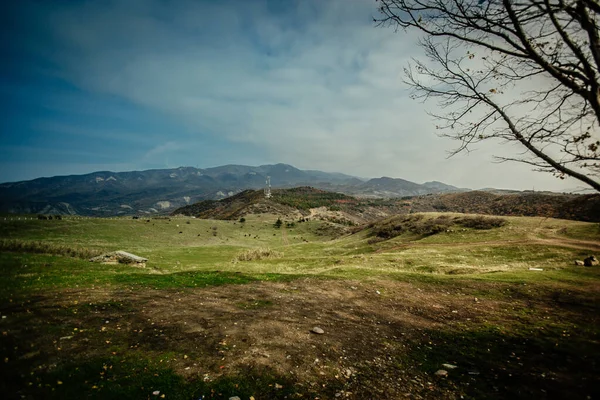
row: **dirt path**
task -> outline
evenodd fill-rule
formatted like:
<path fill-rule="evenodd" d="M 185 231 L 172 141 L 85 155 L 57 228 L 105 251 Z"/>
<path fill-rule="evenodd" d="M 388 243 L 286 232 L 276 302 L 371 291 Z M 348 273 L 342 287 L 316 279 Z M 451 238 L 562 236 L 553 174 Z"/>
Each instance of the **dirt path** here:
<path fill-rule="evenodd" d="M 409 248 L 414 247 L 462 247 L 503 246 L 526 245 L 542 245 L 562 247 L 595 251 L 600 251 L 600 243 L 598 242 L 564 238 L 552 237 L 554 238 L 532 238 L 517 240 L 501 240 L 493 241 L 471 242 L 433 243 L 410 242 L 389 248 L 378 249 L 375 253 L 380 253 Z"/>

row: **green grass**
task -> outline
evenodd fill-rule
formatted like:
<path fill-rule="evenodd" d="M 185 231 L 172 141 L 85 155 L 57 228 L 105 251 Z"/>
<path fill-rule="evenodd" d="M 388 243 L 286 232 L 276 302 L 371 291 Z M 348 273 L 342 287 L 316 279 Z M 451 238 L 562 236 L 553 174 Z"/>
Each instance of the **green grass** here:
<path fill-rule="evenodd" d="M 599 354 L 599 324 L 591 317 L 597 314 L 600 268 L 574 267 L 573 261 L 590 255 L 589 243 L 600 243 L 600 225 L 591 223 L 537 218 L 505 217 L 507 224 L 484 231 L 460 226 L 428 236 L 408 231 L 390 239 L 372 243 L 372 229 L 336 238 L 327 234 L 322 221 L 296 223 L 294 227 L 274 229 L 275 215 L 246 215 L 246 222 L 191 219 L 65 219 L 52 221 L 0 221 L 0 390 L 10 398 L 160 398 L 151 394 L 157 390 L 168 399 L 227 398 L 293 398 L 297 392 L 307 397 L 332 398 L 343 385 L 334 373 L 327 372 L 327 389 L 319 375 L 310 382 L 300 382 L 290 372 L 282 373 L 276 360 L 247 365 L 242 369 L 228 370 L 225 327 L 212 326 L 188 333 L 178 325 L 144 318 L 152 300 L 207 291 L 207 297 L 217 297 L 224 284 L 245 295 L 212 315 L 231 314 L 233 325 L 238 315 L 269 323 L 270 314 L 280 307 L 280 297 L 265 294 L 258 282 L 272 282 L 283 297 L 285 289 L 309 278 L 376 286 L 378 282 L 398 282 L 440 295 L 476 298 L 499 305 L 482 318 L 441 324 L 437 328 L 419 327 L 406 341 L 387 340 L 391 375 L 400 377 L 405 371 L 430 378 L 443 362 L 459 365 L 438 387 L 466 398 L 536 398 L 549 396 L 532 388 L 540 387 L 566 397 L 570 392 L 594 397 L 593 382 L 584 385 L 569 374 L 599 375 L 594 356 Z M 104 251 L 124 250 L 150 259 L 145 268 L 128 265 L 107 265 L 88 262 L 87 257 Z M 388 384 L 372 364 L 355 364 L 358 372 L 353 389 Z M 319 346 L 319 353 L 337 346 L 326 335 L 322 345 L 314 335 L 299 343 L 300 352 Z M 559 239 L 550 245 L 538 241 L 560 238 L 571 241 L 585 241 L 583 249 L 562 246 Z M 197 360 L 200 375 L 184 376 L 180 373 L 190 360 Z M 102 299 L 75 304 L 72 299 L 92 293 Z M 430 321 L 416 309 L 410 317 Z M 341 310 L 342 320 L 356 316 Z M 251 342 L 238 342 L 249 353 Z M 169 342 L 162 335 L 179 338 Z M 423 218 L 439 218 L 439 212 Z M 382 289 L 381 300 L 390 295 Z M 407 331 L 403 325 L 395 333 Z M 112 328 L 115 321 L 122 330 Z"/>
<path fill-rule="evenodd" d="M 3 266 L 0 277 L 3 288 L 37 290 L 48 288 L 83 287 L 106 285 L 165 288 L 170 287 L 198 287 L 230 283 L 243 283 L 267 279 L 282 279 L 286 276 L 315 275 L 334 278 L 354 278 L 409 274 L 472 277 L 483 279 L 509 279 L 512 275 L 524 279 L 546 279 L 555 270 L 569 270 L 574 259 L 583 259 L 590 251 L 557 246 L 511 243 L 530 239 L 565 236 L 600 242 L 598 224 L 540 218 L 507 217 L 505 226 L 484 230 L 454 227 L 452 232 L 442 232 L 424 237 L 408 233 L 374 244 L 369 244 L 369 230 L 333 240 L 318 233 L 322 222 L 316 221 L 300 223 L 284 232 L 271 226 L 278 217 L 274 215 L 248 215 L 244 224 L 234 221 L 215 221 L 186 218 L 156 219 L 97 219 L 37 221 L 3 221 L 0 260 Z M 86 256 L 109 250 L 125 250 L 150 259 L 146 268 L 118 265 L 100 265 L 87 262 Z M 278 257 L 247 257 L 249 261 L 235 262 L 243 254 L 254 254 L 259 248 L 268 248 Z M 532 272 L 528 268 L 543 268 L 544 272 Z M 438 218 L 441 214 L 435 213 L 424 218 Z M 67 256 L 63 257 L 31 253 L 43 253 Z M 449 220 L 457 215 L 449 214 Z"/>

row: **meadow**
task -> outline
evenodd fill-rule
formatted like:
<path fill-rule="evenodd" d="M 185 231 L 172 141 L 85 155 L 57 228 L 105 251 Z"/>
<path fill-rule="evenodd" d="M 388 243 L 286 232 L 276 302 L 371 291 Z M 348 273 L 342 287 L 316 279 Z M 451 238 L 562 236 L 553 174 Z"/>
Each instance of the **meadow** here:
<path fill-rule="evenodd" d="M 503 225 L 489 229 L 477 229 L 449 223 L 433 233 L 406 229 L 385 237 L 376 237 L 376 225 L 340 235 L 340 229 L 325 221 L 286 221 L 277 229 L 275 214 L 246 215 L 245 221 L 207 220 L 184 217 L 38 220 L 0 219 L 0 310 L 1 392 L 11 399 L 61 398 L 226 399 L 238 395 L 241 399 L 416 398 L 594 398 L 600 396 L 600 267 L 574 266 L 574 260 L 600 253 L 600 224 L 535 217 L 503 217 Z M 90 263 L 89 257 L 120 249 L 149 259 L 146 266 Z M 423 214 L 422 221 L 464 218 L 459 214 Z M 321 327 L 323 334 L 311 333 L 312 328 Z"/>

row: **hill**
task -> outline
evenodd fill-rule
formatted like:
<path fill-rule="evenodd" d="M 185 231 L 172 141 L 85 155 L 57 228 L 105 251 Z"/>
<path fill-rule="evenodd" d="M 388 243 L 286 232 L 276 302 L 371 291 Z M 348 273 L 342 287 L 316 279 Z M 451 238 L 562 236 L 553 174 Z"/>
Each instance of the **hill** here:
<path fill-rule="evenodd" d="M 393 215 L 420 212 L 451 212 L 508 216 L 538 216 L 594 222 L 600 222 L 600 195 L 575 195 L 536 193 L 515 193 L 501 195 L 478 191 L 459 193 L 435 194 L 394 199 L 379 199 L 359 198 L 309 187 L 300 187 L 287 189 L 275 189 L 271 199 L 265 199 L 263 191 L 248 190 L 222 200 L 207 200 L 173 210 L 172 215 L 180 214 L 208 219 L 235 219 L 248 214 L 267 213 L 300 217 L 315 217 L 333 222 L 349 225 L 361 224 L 370 222 Z"/>
<path fill-rule="evenodd" d="M 421 185 L 400 179 L 378 178 L 367 181 L 349 175 L 311 170 L 301 170 L 286 164 L 256 166 L 228 165 L 204 169 L 188 167 L 130 172 L 116 172 L 102 171 L 83 175 L 61 176 L 0 184 L 0 213 L 31 213 L 64 214 L 91 216 L 106 216 L 148 214 L 167 214 L 180 207 L 204 200 L 219 200 L 249 189 L 259 189 L 264 187 L 266 178 L 270 176 L 272 187 L 287 188 L 302 186 L 310 186 L 326 190 L 367 197 L 393 197 L 455 191 L 455 187 L 439 183 Z"/>
<path fill-rule="evenodd" d="M 181 215 L 192 216 L 205 219 L 235 219 L 250 214 L 260 214 L 265 213 L 292 216 L 301 218 L 316 213 L 311 209 L 325 208 L 331 211 L 341 211 L 340 205 L 348 206 L 359 204 L 359 200 L 353 197 L 339 193 L 330 192 L 310 187 L 299 187 L 287 189 L 273 189 L 271 198 L 266 199 L 262 190 L 247 190 L 222 200 L 206 200 L 174 210 L 171 215 Z"/>
<path fill-rule="evenodd" d="M 479 191 L 445 194 L 434 196 L 418 196 L 403 200 L 409 205 L 412 212 L 441 211 L 495 215 L 526 216 L 538 216 L 594 222 L 600 222 L 600 195 L 596 194 L 590 195 L 555 194 L 528 192 L 505 194 L 496 194 Z"/>

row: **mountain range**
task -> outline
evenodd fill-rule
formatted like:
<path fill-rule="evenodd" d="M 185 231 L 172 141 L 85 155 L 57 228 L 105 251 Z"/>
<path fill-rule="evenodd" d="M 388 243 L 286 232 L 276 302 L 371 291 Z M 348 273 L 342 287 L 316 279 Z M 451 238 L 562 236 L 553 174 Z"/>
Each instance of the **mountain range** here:
<path fill-rule="evenodd" d="M 0 212 L 12 213 L 74 214 L 88 216 L 103 216 L 168 213 L 179 207 L 205 200 L 217 200 L 228 197 L 247 189 L 262 189 L 268 176 L 273 187 L 286 188 L 301 186 L 310 186 L 324 190 L 362 197 L 387 198 L 466 191 L 440 182 L 429 182 L 420 184 L 401 179 L 382 177 L 368 180 L 340 173 L 331 173 L 313 170 L 302 170 L 286 164 L 256 166 L 228 165 L 204 169 L 189 167 L 126 172 L 101 171 L 83 175 L 60 176 L 0 184 Z"/>

